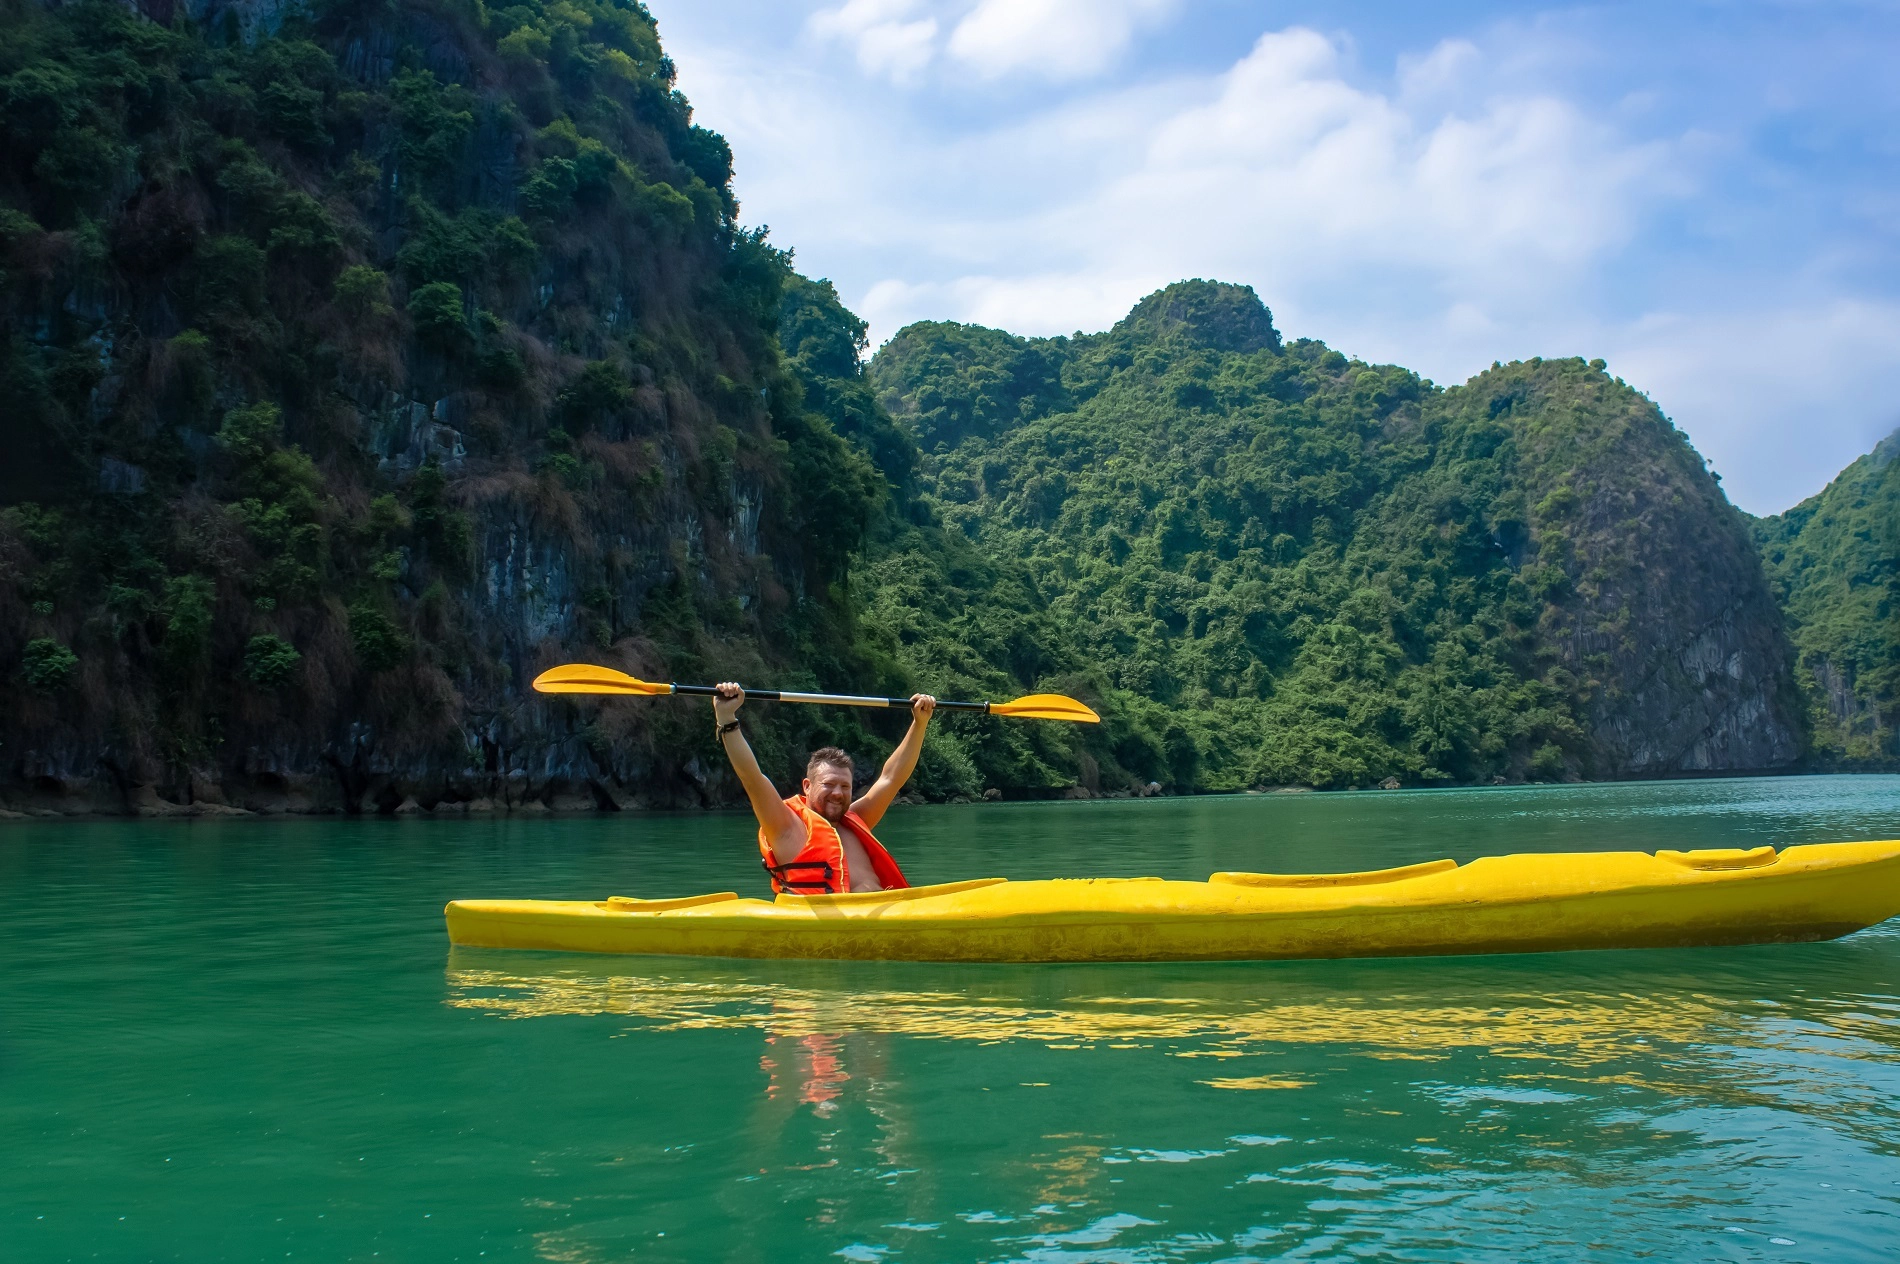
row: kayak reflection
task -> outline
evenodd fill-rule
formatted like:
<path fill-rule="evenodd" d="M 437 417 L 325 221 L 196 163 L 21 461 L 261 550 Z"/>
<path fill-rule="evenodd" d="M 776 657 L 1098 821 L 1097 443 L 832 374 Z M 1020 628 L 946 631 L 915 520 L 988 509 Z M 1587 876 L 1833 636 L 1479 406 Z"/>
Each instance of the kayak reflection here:
<path fill-rule="evenodd" d="M 1558 1062 L 1580 1070 L 1670 1044 L 1689 1055 L 1698 1047 L 1769 1047 L 1803 1040 L 1816 1027 L 1851 1043 L 1848 1055 L 1889 1061 L 1900 1048 L 1900 1002 L 1889 972 L 1896 934 L 1878 930 L 1837 944 L 1460 960 L 1066 967 L 1002 966 L 957 969 L 890 963 L 749 963 L 643 959 L 542 959 L 531 970 L 517 953 L 459 949 L 449 955 L 447 1004 L 513 1019 L 560 1015 L 620 1015 L 648 1030 L 756 1029 L 787 1040 L 864 1032 L 946 1040 L 1161 1048 L 1180 1056 L 1218 1059 L 1295 1046 L 1348 1046 L 1362 1056 L 1400 1060 L 1431 1059 L 1459 1049 Z"/>
<path fill-rule="evenodd" d="M 717 1093 L 746 1101 L 729 1135 L 735 1176 L 718 1194 L 738 1224 L 766 1197 L 805 1210 L 814 1228 L 850 1224 L 852 1199 L 877 1206 L 878 1244 L 913 1242 L 931 1258 L 1170 1258 L 1171 1210 L 1210 1197 L 1220 1206 L 1201 1222 L 1266 1257 L 1350 1238 L 1374 1249 L 1431 1232 L 1460 1258 L 1538 1258 L 1540 1225 L 1593 1223 L 1605 1171 L 1630 1171 L 1656 1182 L 1656 1205 L 1637 1217 L 1702 1220 L 1741 1205 L 1765 1223 L 1786 1221 L 1790 1173 L 1878 1192 L 1898 1174 L 1886 1157 L 1900 1128 L 1900 935 L 1886 929 L 1831 944 L 1776 948 L 1365 962 L 980 968 L 887 963 L 764 963 L 552 956 L 460 949 L 449 958 L 445 1004 L 506 1023 L 581 1019 L 625 1035 L 624 1064 L 646 1067 L 675 1055 L 759 1073 L 720 1080 Z M 1877 1193 L 1863 1213 L 1875 1234 L 1891 1213 Z M 666 1116 L 642 1116 L 629 1133 L 670 1134 Z"/>

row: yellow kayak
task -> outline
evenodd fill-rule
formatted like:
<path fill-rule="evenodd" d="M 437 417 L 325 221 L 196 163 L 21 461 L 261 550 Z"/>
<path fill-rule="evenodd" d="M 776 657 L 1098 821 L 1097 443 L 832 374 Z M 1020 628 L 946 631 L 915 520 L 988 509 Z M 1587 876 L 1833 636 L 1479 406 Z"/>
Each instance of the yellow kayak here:
<path fill-rule="evenodd" d="M 672 899 L 616 897 L 600 901 L 457 900 L 445 908 L 449 937 L 457 946 L 717 957 L 994 962 L 1070 962 L 1293 959 L 1522 952 L 1812 941 L 1835 938 L 1900 915 L 1900 840 L 1732 850 L 1529 854 L 1482 858 L 1463 864 L 1442 860 L 1372 872 L 1335 874 L 1215 873 L 1205 882 L 1112 878 L 1023 881 L 989 878 L 884 892 L 746 899 L 729 892 Z"/>

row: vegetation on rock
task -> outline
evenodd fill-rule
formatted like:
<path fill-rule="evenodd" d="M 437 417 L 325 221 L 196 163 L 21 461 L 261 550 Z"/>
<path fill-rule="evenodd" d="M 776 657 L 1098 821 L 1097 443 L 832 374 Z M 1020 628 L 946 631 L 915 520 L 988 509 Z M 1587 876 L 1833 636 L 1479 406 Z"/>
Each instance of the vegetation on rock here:
<path fill-rule="evenodd" d="M 1264 784 L 1367 785 L 1392 777 L 1424 783 L 1786 765 L 1798 752 L 1774 617 L 1744 526 L 1683 438 L 1646 399 L 1581 360 L 1511 364 L 1445 391 L 1403 369 L 1358 363 L 1309 339 L 1282 346 L 1263 304 L 1246 288 L 1187 281 L 1148 297 L 1108 334 L 1035 340 L 953 325 L 912 325 L 880 352 L 870 370 L 885 402 L 922 445 L 921 500 L 944 534 L 1020 577 L 1002 600 L 952 583 L 958 617 L 935 626 L 914 616 L 902 642 L 915 670 L 944 670 L 973 639 L 997 645 L 982 661 L 1012 666 L 1017 679 L 1096 679 L 1122 730 L 1093 755 L 1104 783 L 1236 789 Z M 871 567 L 869 608 L 911 610 L 923 594 L 883 592 L 929 566 L 930 547 L 911 542 L 900 563 Z M 1034 635 L 1015 639 L 994 624 L 1039 612 Z"/>
<path fill-rule="evenodd" d="M 1799 679 L 1809 703 L 1814 760 L 1819 768 L 1900 769 L 1900 460 L 1900 431 L 1848 467 L 1825 490 L 1784 513 L 1754 523 L 1771 580 L 1786 611 L 1800 666 Z"/>
<path fill-rule="evenodd" d="M 647 10 L 634 0 L 468 3 L 191 4 L 157 19 L 117 3 L 0 2 L 0 383 L 13 458 L 0 472 L 0 658 L 22 665 L 4 684 L 13 784 L 107 798 L 147 783 L 174 798 L 222 778 L 274 795 L 299 778 L 342 807 L 398 799 L 608 798 L 631 786 L 660 798 L 699 798 L 714 745 L 682 705 L 601 713 L 523 696 L 532 672 L 558 653 L 605 654 L 644 673 L 835 679 L 857 670 L 841 584 L 887 484 L 875 464 L 808 405 L 773 336 L 790 259 L 737 222 L 725 141 L 693 124 Z M 809 738 L 858 736 L 856 721 L 804 712 L 766 718 L 765 745 L 785 755 Z M 812 401 L 841 423 L 894 429 L 843 395 Z"/>

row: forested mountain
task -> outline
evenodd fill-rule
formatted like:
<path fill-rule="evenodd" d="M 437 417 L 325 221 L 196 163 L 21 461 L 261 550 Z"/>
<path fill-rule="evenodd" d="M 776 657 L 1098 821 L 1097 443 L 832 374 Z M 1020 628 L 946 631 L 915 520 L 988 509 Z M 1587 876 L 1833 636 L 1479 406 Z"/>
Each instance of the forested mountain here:
<path fill-rule="evenodd" d="M 1441 389 L 1402 368 L 1362 364 L 1307 339 L 1283 346 L 1265 308 L 1247 288 L 1187 281 L 1150 296 L 1105 335 L 1031 340 L 956 325 L 912 325 L 878 353 L 869 370 L 884 402 L 921 443 L 920 499 L 947 533 L 1012 571 L 1058 635 L 1035 638 L 1045 671 L 1053 644 L 1099 676 L 1131 731 L 1088 776 L 1219 788 L 1608 776 L 1789 765 L 1801 744 L 1782 631 L 1742 516 L 1728 504 L 1688 443 L 1641 395 L 1580 359 L 1497 366 L 1461 387 Z M 949 636 L 919 626 L 907 654 L 920 670 L 945 660 L 965 636 L 955 623 Z M 980 626 L 995 603 L 976 586 L 963 591 L 961 617 Z M 895 585 L 930 552 L 914 544 L 903 564 L 872 569 Z M 874 612 L 893 607 L 875 585 L 866 600 Z"/>
<path fill-rule="evenodd" d="M 693 124 L 649 13 L 634 0 L 455 2 L 0 0 L 0 418 L 13 459 L 0 466 L 0 801 L 19 811 L 515 810 L 734 802 L 703 703 L 543 699 L 526 688 L 540 667 L 582 657 L 655 678 L 1003 698 L 1041 687 L 1084 697 L 1105 714 L 1100 729 L 952 717 L 934 726 L 916 786 L 932 797 L 1605 777 L 1792 766 L 1806 739 L 1791 650 L 1747 527 L 1678 431 L 1597 361 L 1512 363 L 1449 389 L 1279 333 L 1250 289 L 1188 281 L 1149 297 L 1110 332 L 1050 340 L 940 323 L 907 328 L 865 365 L 865 324 L 738 217 L 725 141 Z M 789 784 L 811 744 L 836 740 L 874 762 L 903 725 L 898 715 L 756 705 L 746 719 L 768 770 Z M 1777 563 L 1800 638 L 1837 626 L 1821 565 Z M 1886 679 L 1838 640 L 1801 640 L 1878 697 Z M 1787 538 L 1828 559 L 1842 551 L 1798 523 Z"/>
<path fill-rule="evenodd" d="M 1781 515 L 1758 520 L 1755 527 L 1771 580 L 1785 608 L 1800 664 L 1799 678 L 1810 701 L 1814 760 L 1820 768 L 1900 768 L 1900 559 L 1900 432 L 1895 432 L 1846 469 L 1824 491 Z"/>

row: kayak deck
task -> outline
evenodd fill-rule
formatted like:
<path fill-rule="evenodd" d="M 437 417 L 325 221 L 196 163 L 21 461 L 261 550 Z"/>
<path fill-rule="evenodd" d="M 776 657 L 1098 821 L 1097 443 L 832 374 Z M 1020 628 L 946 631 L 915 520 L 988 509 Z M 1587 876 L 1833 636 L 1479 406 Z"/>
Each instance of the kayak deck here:
<path fill-rule="evenodd" d="M 749 899 L 727 892 L 652 901 L 619 896 L 600 901 L 456 900 L 445 908 L 449 937 L 456 946 L 715 957 L 995 962 L 1076 962 L 1328 958 L 1520 952 L 1810 941 L 1835 938 L 1900 915 L 1900 840 L 1737 850 L 1523 854 L 1341 874 L 1216 873 L 1205 882 L 1120 877 L 1018 881 L 990 878 L 881 892 Z"/>

